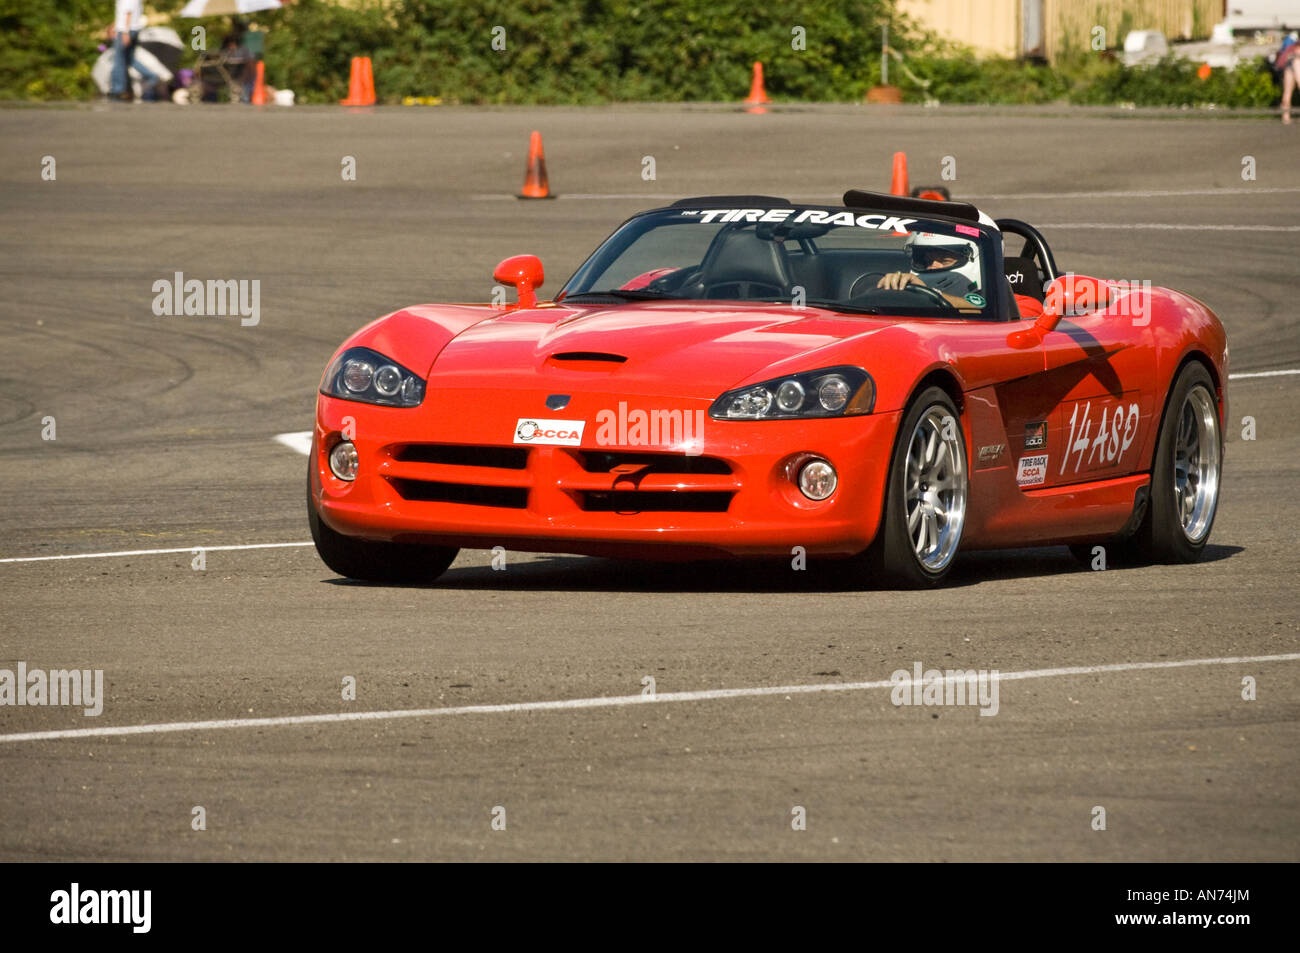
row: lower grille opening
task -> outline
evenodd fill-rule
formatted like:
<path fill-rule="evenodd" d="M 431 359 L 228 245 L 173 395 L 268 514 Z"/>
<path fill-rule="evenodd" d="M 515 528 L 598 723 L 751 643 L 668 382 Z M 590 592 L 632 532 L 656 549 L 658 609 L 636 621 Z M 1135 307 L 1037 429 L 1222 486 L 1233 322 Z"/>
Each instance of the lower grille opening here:
<path fill-rule="evenodd" d="M 578 454 L 583 470 L 592 473 L 609 473 L 618 465 L 650 466 L 650 472 L 674 474 L 703 474 L 726 475 L 732 472 L 731 468 L 725 461 L 710 457 L 663 453 L 596 452 L 586 451 Z"/>
<path fill-rule="evenodd" d="M 733 493 L 725 491 L 585 491 L 579 494 L 579 503 L 584 511 L 597 512 L 639 513 L 644 512 L 727 512 Z"/>
<path fill-rule="evenodd" d="M 404 499 L 421 502 L 440 502 L 520 509 L 526 508 L 528 499 L 528 489 L 520 487 L 496 487 L 405 479 L 392 479 L 393 486 Z"/>
<path fill-rule="evenodd" d="M 444 445 L 438 444 L 411 444 L 399 448 L 394 455 L 396 461 L 486 467 L 504 469 L 523 470 L 527 464 L 528 448 Z"/>

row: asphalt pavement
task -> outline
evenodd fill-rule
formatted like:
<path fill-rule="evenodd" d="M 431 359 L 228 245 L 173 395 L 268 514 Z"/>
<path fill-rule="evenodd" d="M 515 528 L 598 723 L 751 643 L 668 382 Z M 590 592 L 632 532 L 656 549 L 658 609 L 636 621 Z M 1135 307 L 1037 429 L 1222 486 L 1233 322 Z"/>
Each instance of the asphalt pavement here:
<path fill-rule="evenodd" d="M 0 480 L 0 666 L 104 670 L 103 713 L 90 718 L 70 707 L 0 707 L 0 860 L 458 860 L 463 859 L 1300 860 L 1300 615 L 1297 610 L 1300 191 L 1300 131 L 1273 121 L 1212 112 L 796 107 L 751 116 L 731 107 L 269 109 L 114 105 L 0 110 Z M 1061 548 L 962 555 L 948 587 L 932 592 L 848 591 L 823 566 L 732 562 L 680 566 L 512 552 L 504 572 L 469 550 L 431 587 L 365 586 L 333 577 L 309 545 L 220 549 L 307 541 L 303 456 L 274 438 L 309 429 L 318 378 L 337 344 L 359 325 L 408 303 L 489 299 L 494 264 L 513 253 L 540 255 L 552 293 L 626 215 L 686 195 L 754 193 L 830 203 L 847 188 L 887 189 L 894 151 L 908 152 L 913 184 L 943 184 L 995 215 L 1039 224 L 1064 270 L 1176 287 L 1210 304 L 1228 328 L 1232 374 L 1226 464 L 1218 521 L 1201 564 L 1088 571 Z M 915 665 L 1002 672 L 996 717 L 972 707 L 895 706 L 883 682 Z M 258 319 L 155 315 L 155 281 L 188 277 L 260 281 Z M 555 201 L 516 201 L 531 130 L 542 131 Z M 8 736 L 76 728 L 99 734 L 28 740 Z"/>

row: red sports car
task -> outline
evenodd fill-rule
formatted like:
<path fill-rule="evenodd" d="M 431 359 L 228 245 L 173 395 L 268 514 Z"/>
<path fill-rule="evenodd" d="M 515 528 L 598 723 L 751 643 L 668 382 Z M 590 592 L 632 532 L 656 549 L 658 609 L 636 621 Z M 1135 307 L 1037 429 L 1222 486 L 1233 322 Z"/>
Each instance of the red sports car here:
<path fill-rule="evenodd" d="M 993 220 L 972 206 L 850 190 L 840 206 L 803 205 L 764 195 L 693 198 L 634 216 L 618 227 L 551 301 L 537 300 L 544 270 L 533 255 L 504 260 L 494 278 L 517 289 L 516 305 L 420 304 L 370 323 L 344 342 L 322 376 L 309 469 L 309 515 L 313 537 L 323 561 L 341 576 L 384 581 L 429 581 L 445 571 L 462 546 L 661 559 L 765 556 L 842 558 L 864 582 L 927 587 L 944 578 L 959 550 L 1065 544 L 1088 556 L 1099 542 L 1112 554 L 1175 563 L 1197 559 L 1211 531 L 1220 486 L 1228 356 L 1223 326 L 1207 305 L 1171 289 L 1061 273 L 1041 233 L 1020 220 Z"/>

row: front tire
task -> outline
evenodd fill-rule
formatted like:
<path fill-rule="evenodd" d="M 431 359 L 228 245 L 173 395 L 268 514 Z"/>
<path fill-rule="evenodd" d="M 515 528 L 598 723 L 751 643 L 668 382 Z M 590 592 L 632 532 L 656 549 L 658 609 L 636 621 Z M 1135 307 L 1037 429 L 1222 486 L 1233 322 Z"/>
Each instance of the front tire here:
<path fill-rule="evenodd" d="M 390 583 L 430 583 L 443 574 L 459 554 L 457 548 L 382 542 L 358 539 L 335 532 L 322 521 L 308 492 L 308 516 L 312 537 L 319 555 L 328 568 L 339 575 L 363 581 Z"/>
<path fill-rule="evenodd" d="M 965 443 L 958 413 L 948 393 L 934 386 L 919 394 L 903 417 L 890 465 L 884 511 L 876 540 L 868 552 L 868 561 L 875 573 L 886 582 L 900 588 L 927 588 L 936 586 L 946 576 L 959 549 L 969 494 L 969 481 Z"/>

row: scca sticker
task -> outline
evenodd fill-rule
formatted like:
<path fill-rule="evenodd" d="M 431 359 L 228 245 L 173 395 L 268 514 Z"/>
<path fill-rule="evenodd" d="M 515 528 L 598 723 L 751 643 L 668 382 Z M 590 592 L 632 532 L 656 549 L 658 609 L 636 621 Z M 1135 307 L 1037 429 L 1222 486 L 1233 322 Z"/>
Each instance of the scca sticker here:
<path fill-rule="evenodd" d="M 1045 482 L 1047 472 L 1048 458 L 1046 454 L 1020 458 L 1017 473 L 1017 484 L 1022 487 L 1039 485 Z"/>
<path fill-rule="evenodd" d="M 521 418 L 517 421 L 513 444 L 526 444 L 572 446 L 580 445 L 586 421 Z"/>
<path fill-rule="evenodd" d="M 885 231 L 905 232 L 918 220 L 880 214 L 855 215 L 850 211 L 834 212 L 812 209 L 806 209 L 795 215 L 797 209 L 734 209 L 689 210 L 681 212 L 683 216 L 697 217 L 701 223 L 762 222 L 797 224 L 801 223 L 852 226 Z"/>

